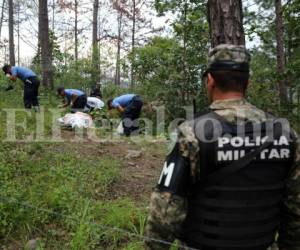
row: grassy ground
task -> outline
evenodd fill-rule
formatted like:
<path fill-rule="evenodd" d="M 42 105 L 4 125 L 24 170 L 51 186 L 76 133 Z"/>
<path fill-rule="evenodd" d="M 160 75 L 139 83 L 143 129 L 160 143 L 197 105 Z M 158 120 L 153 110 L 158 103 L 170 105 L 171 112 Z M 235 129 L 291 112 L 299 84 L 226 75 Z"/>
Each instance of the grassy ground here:
<path fill-rule="evenodd" d="M 96 142 L 85 139 L 79 142 L 73 141 L 75 135 L 69 131 L 62 131 L 63 142 L 50 142 L 46 140 L 42 142 L 32 142 L 42 133 L 49 137 L 53 134 L 52 127 L 54 116 L 49 110 L 58 104 L 57 98 L 41 93 L 41 103 L 45 110 L 43 129 L 39 128 L 40 117 L 33 113 L 26 113 L 21 110 L 15 113 L 17 123 L 22 123 L 26 118 L 26 128 L 17 127 L 15 136 L 18 140 L 10 143 L 11 136 L 6 135 L 12 131 L 13 125 L 6 121 L 13 111 L 8 109 L 13 108 L 22 109 L 22 96 L 21 87 L 15 90 L 8 93 L 0 91 L 0 106 L 1 110 L 0 125 L 0 137 L 1 141 L 0 156 L 0 249 L 24 249 L 32 244 L 37 246 L 37 249 L 142 249 L 142 242 L 139 238 L 127 235 L 122 229 L 138 235 L 143 235 L 150 192 L 160 172 L 165 151 L 165 143 L 127 140 Z M 132 150 L 140 150 L 141 156 L 130 158 L 125 156 Z M 32 137 L 31 142 L 21 142 L 28 136 Z M 98 134 L 108 133 L 99 129 Z"/>

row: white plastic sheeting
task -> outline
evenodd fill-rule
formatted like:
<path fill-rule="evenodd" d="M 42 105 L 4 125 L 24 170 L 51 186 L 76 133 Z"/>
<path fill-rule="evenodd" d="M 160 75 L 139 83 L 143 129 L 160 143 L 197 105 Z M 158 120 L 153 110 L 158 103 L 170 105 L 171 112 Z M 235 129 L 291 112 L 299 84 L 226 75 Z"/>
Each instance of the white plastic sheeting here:
<path fill-rule="evenodd" d="M 123 135 L 124 133 L 124 131 L 123 122 L 121 121 L 118 126 L 116 130 L 116 133 L 120 135 Z"/>
<path fill-rule="evenodd" d="M 105 105 L 103 101 L 98 98 L 94 97 L 88 97 L 87 100 L 87 105 L 92 108 L 97 109 L 102 109 Z"/>
<path fill-rule="evenodd" d="M 73 129 L 78 128 L 90 128 L 94 127 L 94 125 L 92 117 L 88 114 L 80 112 L 76 112 L 78 113 L 72 114 L 70 113 L 65 115 L 64 117 L 58 119 L 58 121 L 60 125 L 65 127 L 69 127 Z"/>

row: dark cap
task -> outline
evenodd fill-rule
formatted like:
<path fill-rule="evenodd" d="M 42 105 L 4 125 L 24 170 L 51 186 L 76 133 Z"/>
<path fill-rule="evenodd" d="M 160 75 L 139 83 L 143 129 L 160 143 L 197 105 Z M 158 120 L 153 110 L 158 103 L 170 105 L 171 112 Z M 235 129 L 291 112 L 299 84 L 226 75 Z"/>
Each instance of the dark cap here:
<path fill-rule="evenodd" d="M 66 89 L 62 86 L 58 86 L 60 87 L 56 87 L 58 88 L 56 89 L 58 94 L 59 94 Z"/>
<path fill-rule="evenodd" d="M 9 73 L 9 69 L 10 71 L 11 66 L 7 64 L 5 64 L 2 68 L 2 69 L 5 74 Z"/>

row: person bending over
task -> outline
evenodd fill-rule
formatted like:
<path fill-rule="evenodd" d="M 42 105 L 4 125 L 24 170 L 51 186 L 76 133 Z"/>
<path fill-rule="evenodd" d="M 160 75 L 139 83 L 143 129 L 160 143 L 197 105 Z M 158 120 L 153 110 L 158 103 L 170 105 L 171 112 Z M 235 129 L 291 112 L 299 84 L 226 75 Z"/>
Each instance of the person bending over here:
<path fill-rule="evenodd" d="M 86 94 L 82 91 L 77 89 L 66 89 L 63 87 L 58 87 L 57 90 L 58 95 L 63 98 L 64 98 L 64 104 L 59 107 L 63 108 L 67 108 L 65 107 L 71 106 L 72 112 L 76 112 L 84 109 L 87 103 L 87 98 Z"/>
<path fill-rule="evenodd" d="M 140 116 L 143 104 L 142 100 L 138 95 L 134 94 L 127 94 L 115 98 L 113 99 L 109 99 L 107 103 L 108 107 L 109 110 L 116 109 L 119 111 L 122 116 L 122 121 L 124 130 L 124 134 L 129 137 L 133 132 L 138 131 L 139 127 L 139 123 L 138 119 Z"/>
<path fill-rule="evenodd" d="M 20 79 L 24 84 L 24 93 L 23 98 L 24 102 L 24 106 L 26 109 L 30 109 L 34 106 L 35 111 L 39 112 L 38 89 L 39 91 L 40 82 L 35 73 L 31 70 L 27 68 L 18 66 L 12 66 L 8 64 L 4 65 L 2 69 L 9 79 L 10 80 L 14 82 L 18 79 Z"/>

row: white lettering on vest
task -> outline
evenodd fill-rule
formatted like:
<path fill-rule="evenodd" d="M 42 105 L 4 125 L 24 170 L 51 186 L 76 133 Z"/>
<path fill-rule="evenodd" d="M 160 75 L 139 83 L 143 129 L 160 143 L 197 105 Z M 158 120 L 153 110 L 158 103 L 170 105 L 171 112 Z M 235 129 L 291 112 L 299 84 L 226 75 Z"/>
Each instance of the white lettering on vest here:
<path fill-rule="evenodd" d="M 218 138 L 218 148 L 224 148 L 225 145 L 229 145 L 233 147 L 238 148 L 243 146 L 248 147 L 260 146 L 264 143 L 266 142 L 269 137 L 267 136 L 263 137 L 256 137 L 254 140 L 249 137 L 241 138 L 243 137 L 231 137 L 233 138 L 224 137 Z M 279 143 L 279 145 L 289 145 L 286 136 L 285 138 L 284 136 L 280 138 L 279 142 L 277 141 L 277 145 Z M 275 143 L 276 141 L 274 141 L 274 144 L 276 145 Z"/>
<path fill-rule="evenodd" d="M 173 162 L 168 165 L 166 161 L 165 163 L 160 177 L 158 184 L 161 184 L 161 182 L 164 176 L 166 176 L 166 177 L 165 181 L 163 185 L 166 187 L 169 187 L 174 170 L 175 164 L 174 162 L 173 164 Z"/>
<path fill-rule="evenodd" d="M 272 149 L 269 155 L 269 159 L 277 158 L 278 160 L 280 157 L 280 156 L 277 149 Z"/>
<path fill-rule="evenodd" d="M 232 155 L 232 151 L 224 151 L 226 152 L 222 151 L 218 151 L 218 161 L 232 161 L 233 156 Z"/>
<path fill-rule="evenodd" d="M 281 149 L 281 157 L 282 159 L 287 158 L 287 159 L 290 158 L 290 150 L 288 149 Z"/>
<path fill-rule="evenodd" d="M 250 138 L 249 137 L 245 137 L 245 146 L 247 147 L 251 147 L 255 146 L 255 143 L 250 141 Z"/>
<path fill-rule="evenodd" d="M 244 142 L 243 138 L 238 137 L 234 137 L 234 139 L 233 137 L 231 143 L 233 147 L 239 147 L 243 146 Z"/>
<path fill-rule="evenodd" d="M 229 138 L 225 137 L 220 137 L 222 138 L 218 138 L 218 146 L 219 148 L 223 148 L 226 143 L 227 145 L 230 141 Z"/>
<path fill-rule="evenodd" d="M 286 137 L 285 136 L 281 136 L 279 140 L 279 145 L 287 145 L 288 147 L 289 143 Z"/>

